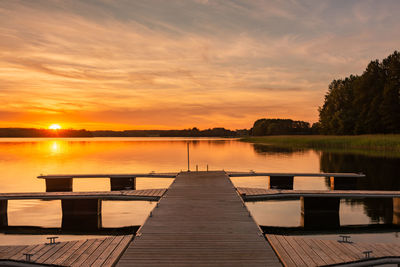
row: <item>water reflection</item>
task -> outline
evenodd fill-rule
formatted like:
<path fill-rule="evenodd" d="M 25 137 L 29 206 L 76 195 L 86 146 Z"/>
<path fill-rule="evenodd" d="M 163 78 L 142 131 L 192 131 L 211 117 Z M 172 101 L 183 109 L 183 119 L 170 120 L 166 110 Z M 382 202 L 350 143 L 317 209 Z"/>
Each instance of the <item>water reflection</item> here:
<path fill-rule="evenodd" d="M 182 138 L 80 138 L 73 139 L 16 138 L 0 139 L 0 192 L 45 192 L 45 180 L 36 178 L 40 173 L 47 174 L 89 173 L 176 172 L 187 168 L 186 145 L 190 144 L 190 166 L 199 166 L 199 170 L 205 170 L 207 165 L 211 170 L 250 171 L 248 170 L 275 172 L 364 172 L 368 178 L 357 180 L 356 189 L 385 190 L 398 190 L 400 186 L 399 172 L 400 164 L 399 160 L 395 159 L 316 151 L 309 149 L 286 149 L 249 144 L 230 139 Z M 44 227 L 60 228 L 62 224 L 61 201 L 10 201 L 8 209 L 8 223 L 14 227 L 32 225 Z M 370 199 L 368 200 L 340 200 L 340 224 L 390 223 L 392 219 L 393 201 Z M 155 203 L 131 201 L 104 201 L 102 205 L 102 226 L 106 228 L 139 225 L 143 223 Z M 301 221 L 301 203 L 297 200 L 246 204 L 260 225 L 300 226 Z M 73 191 L 103 191 L 110 190 L 110 183 L 108 179 L 77 179 L 73 184 Z M 293 189 L 328 189 L 330 185 L 326 178 L 295 178 Z M 136 189 L 163 188 L 170 186 L 172 179 L 147 179 L 137 178 Z M 253 178 L 232 178 L 233 183 L 237 186 L 246 187 L 268 187 L 268 177 L 255 177 Z M 0 235 L 0 243 L 7 244 L 8 240 Z"/>
<path fill-rule="evenodd" d="M 362 178 L 358 179 L 355 185 L 355 189 L 362 190 L 400 190 L 400 181 L 399 177 L 400 171 L 400 159 L 396 158 L 376 157 L 361 155 L 357 155 L 341 153 L 322 152 L 321 156 L 320 165 L 321 171 L 326 172 L 360 172 L 366 174 L 366 178 Z M 393 213 L 393 199 L 372 199 L 358 200 L 352 199 L 346 201 L 347 204 L 352 205 L 363 203 L 365 213 L 370 217 L 372 222 L 377 223 L 392 223 Z"/>
<path fill-rule="evenodd" d="M 366 178 L 346 179 L 336 179 L 335 184 L 329 179 L 325 179 L 326 188 L 365 190 L 400 190 L 400 181 L 399 177 L 400 171 L 400 158 L 376 157 L 335 152 L 320 151 L 316 151 L 319 155 L 320 172 L 345 172 L 362 173 L 366 174 Z M 393 214 L 393 208 L 399 208 L 393 206 L 393 203 L 398 203 L 396 199 L 343 199 L 341 202 L 341 224 L 353 224 L 355 221 L 360 222 L 361 213 L 368 217 L 368 222 L 361 220 L 364 223 L 380 223 L 391 224 L 400 221 L 397 214 Z M 269 155 L 280 154 L 286 156 L 305 153 L 311 149 L 283 148 L 271 146 L 258 145 L 254 145 L 253 148 L 255 152 L 261 155 Z M 292 226 L 297 224 L 292 222 Z"/>
<path fill-rule="evenodd" d="M 286 154 L 303 153 L 309 150 L 309 149 L 296 148 L 286 147 L 279 147 L 275 146 L 267 145 L 254 144 L 253 147 L 255 152 L 262 155 L 272 155 L 281 154 L 285 155 Z"/>

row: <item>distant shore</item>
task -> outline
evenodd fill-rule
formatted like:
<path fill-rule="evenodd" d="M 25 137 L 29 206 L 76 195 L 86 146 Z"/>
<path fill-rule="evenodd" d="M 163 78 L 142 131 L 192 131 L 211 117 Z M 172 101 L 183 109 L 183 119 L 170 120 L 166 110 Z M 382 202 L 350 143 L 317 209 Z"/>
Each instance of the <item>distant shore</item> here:
<path fill-rule="evenodd" d="M 273 146 L 297 148 L 309 148 L 321 150 L 331 150 L 355 152 L 372 155 L 387 156 L 393 156 L 400 157 L 400 135 L 389 134 L 391 135 L 367 135 L 345 136 L 310 135 L 293 135 L 271 136 L 249 137 L 240 138 L 241 141 L 264 145 L 269 145 Z"/>

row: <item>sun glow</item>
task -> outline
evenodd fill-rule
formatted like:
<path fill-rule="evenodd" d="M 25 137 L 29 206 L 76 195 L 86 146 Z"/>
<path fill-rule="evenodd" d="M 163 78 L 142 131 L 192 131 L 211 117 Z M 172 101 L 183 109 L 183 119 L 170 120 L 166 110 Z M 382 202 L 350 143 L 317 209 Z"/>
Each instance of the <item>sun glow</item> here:
<path fill-rule="evenodd" d="M 58 124 L 53 124 L 49 126 L 49 129 L 56 130 L 61 129 L 61 126 Z"/>

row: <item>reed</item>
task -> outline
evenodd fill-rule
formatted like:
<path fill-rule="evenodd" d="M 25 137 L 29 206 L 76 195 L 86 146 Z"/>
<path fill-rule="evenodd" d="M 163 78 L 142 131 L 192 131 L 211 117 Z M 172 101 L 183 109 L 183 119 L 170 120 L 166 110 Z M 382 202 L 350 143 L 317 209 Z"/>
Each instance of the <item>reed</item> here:
<path fill-rule="evenodd" d="M 400 135 L 389 134 L 391 135 L 367 135 L 345 136 L 336 136 L 314 135 L 298 135 L 276 136 L 248 137 L 242 138 L 240 141 L 284 147 L 299 147 L 304 148 L 327 149 L 349 149 L 366 150 L 383 151 L 400 152 Z"/>

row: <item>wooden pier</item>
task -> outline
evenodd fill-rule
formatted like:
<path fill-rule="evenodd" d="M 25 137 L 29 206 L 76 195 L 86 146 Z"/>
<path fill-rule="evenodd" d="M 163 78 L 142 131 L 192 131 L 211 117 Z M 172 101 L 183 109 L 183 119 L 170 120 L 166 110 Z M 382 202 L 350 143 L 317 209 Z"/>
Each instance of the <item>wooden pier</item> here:
<path fill-rule="evenodd" d="M 245 201 L 260 201 L 272 199 L 292 198 L 309 197 L 334 198 L 357 198 L 355 199 L 364 198 L 400 198 L 400 191 L 389 191 L 355 190 L 278 190 L 274 189 L 252 188 L 238 187 L 237 190 L 242 197 Z"/>
<path fill-rule="evenodd" d="M 46 243 L 26 246 L 0 246 L 0 266 L 41 266 L 45 265 L 58 266 L 100 266 L 109 267 L 114 266 L 120 255 L 132 239 L 133 235 L 122 235 L 98 239 L 89 239 L 76 241 L 60 242 L 56 242 L 53 244 Z"/>
<path fill-rule="evenodd" d="M 0 264 L 20 262 L 64 266 L 199 266 L 283 266 L 316 266 L 354 263 L 363 266 L 368 259 L 363 259 L 363 252 L 371 251 L 376 262 L 399 262 L 400 246 L 387 244 L 370 244 L 340 243 L 336 241 L 316 240 L 306 238 L 271 235 L 264 236 L 243 202 L 272 199 L 301 198 L 302 224 L 313 229 L 319 225 L 322 218 L 336 227 L 339 223 L 339 198 L 393 198 L 393 224 L 400 220 L 400 192 L 396 191 L 318 190 L 285 190 L 293 185 L 293 176 L 327 177 L 345 179 L 356 179 L 365 177 L 361 174 L 311 173 L 227 173 L 223 171 L 211 171 L 209 172 L 186 172 L 166 174 L 98 174 L 50 175 L 38 177 L 46 180 L 47 192 L 39 193 L 0 193 L 0 225 L 7 229 L 7 201 L 13 199 L 61 199 L 63 212 L 63 230 L 73 231 L 77 220 L 81 232 L 85 226 L 82 222 L 92 220 L 87 230 L 101 231 L 101 200 L 144 200 L 159 201 L 145 222 L 139 229 L 135 236 L 116 236 L 100 239 L 66 242 L 50 245 L 0 247 Z M 103 192 L 72 192 L 72 178 L 97 178 L 109 178 L 111 183 L 111 191 Z M 275 180 L 276 189 L 248 188 L 235 188 L 229 177 L 256 176 L 269 176 Z M 133 190 L 136 177 L 176 178 L 168 189 Z M 28 261 L 25 254 L 34 254 Z M 51 192 L 60 187 L 62 192 Z"/>
<path fill-rule="evenodd" d="M 265 235 L 279 256 L 284 265 L 288 267 L 307 266 L 322 266 L 339 265 L 352 266 L 371 266 L 375 264 L 390 263 L 400 263 L 400 245 L 387 243 L 373 243 L 345 242 L 333 240 L 328 240 L 278 235 Z"/>
<path fill-rule="evenodd" d="M 329 181 L 331 189 L 342 190 L 346 190 L 355 189 L 357 184 L 358 179 L 367 177 L 363 174 L 351 173 L 281 173 L 259 172 L 226 172 L 231 177 L 264 177 L 269 177 L 269 187 L 272 189 L 293 189 L 294 177 L 304 177 L 313 178 L 318 177 L 329 178 Z"/>
<path fill-rule="evenodd" d="M 78 199 L 82 200 L 87 199 L 112 200 L 135 200 L 156 201 L 160 199 L 162 195 L 166 192 L 166 189 L 146 189 L 144 190 L 129 190 L 111 191 L 89 192 L 41 192 L 19 193 L 0 193 L 0 201 L 7 200 L 39 199 L 42 200 L 53 200 L 74 199 Z"/>
<path fill-rule="evenodd" d="M 281 266 L 278 258 L 269 244 L 266 240 L 245 206 L 226 173 L 222 172 L 202 172 L 180 173 L 175 180 L 145 223 L 139 230 L 136 236 L 122 256 L 117 266 Z"/>

